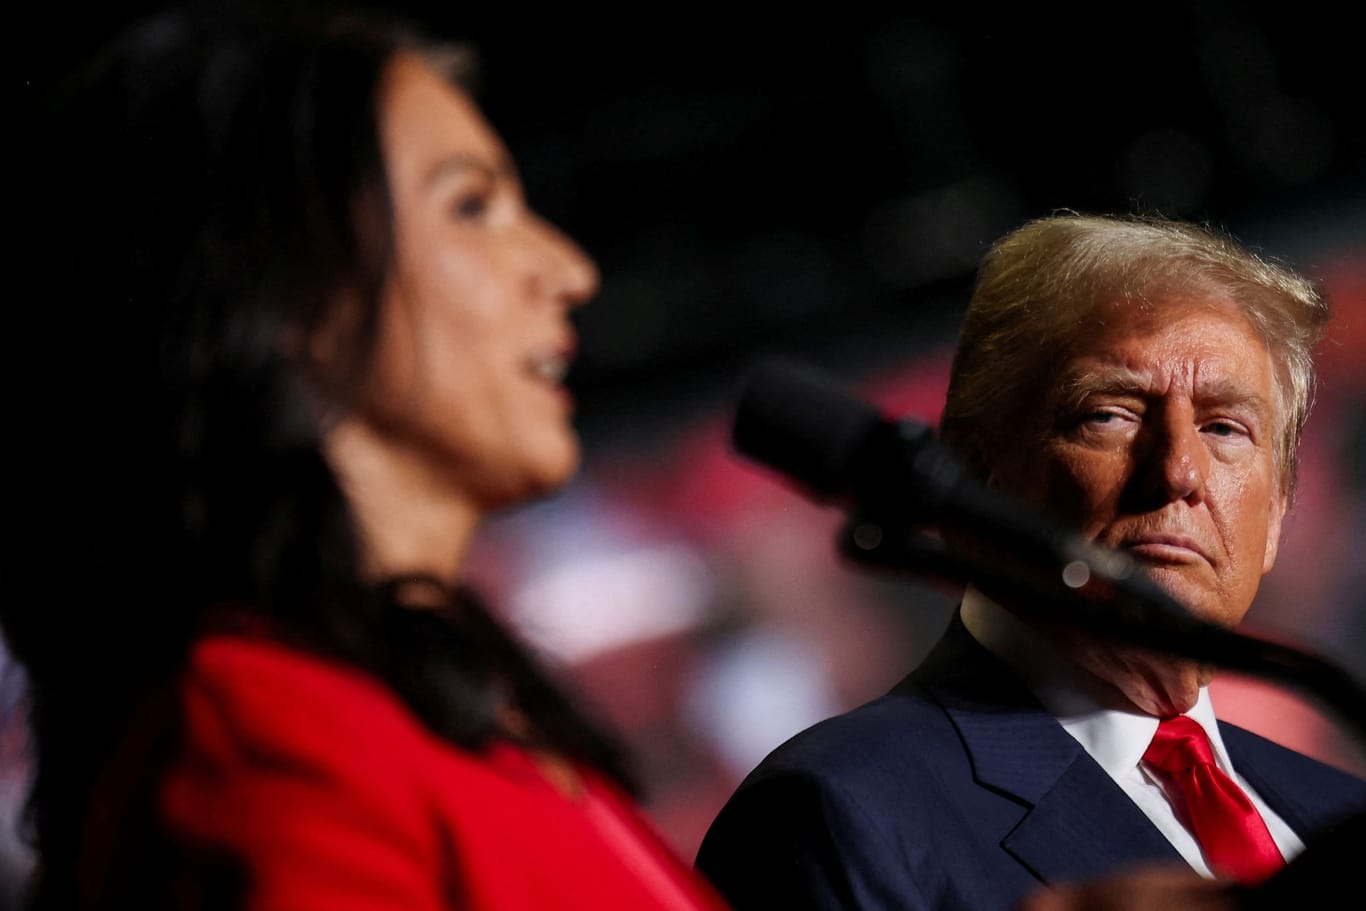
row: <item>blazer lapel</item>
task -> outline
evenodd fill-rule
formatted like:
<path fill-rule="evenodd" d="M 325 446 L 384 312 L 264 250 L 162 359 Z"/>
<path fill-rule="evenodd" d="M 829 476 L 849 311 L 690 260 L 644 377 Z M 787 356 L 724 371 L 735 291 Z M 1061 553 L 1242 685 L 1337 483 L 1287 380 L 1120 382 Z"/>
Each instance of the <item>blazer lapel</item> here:
<path fill-rule="evenodd" d="M 1055 882 L 1091 875 L 1136 861 L 1180 860 L 1180 855 L 1112 779 L 1036 701 L 1021 678 L 975 643 L 956 614 L 944 638 L 913 679 L 932 693 L 958 729 L 980 785 L 1016 799 L 1027 809 L 1022 819 L 1012 830 L 991 834 L 1003 849 L 1045 882 Z"/>

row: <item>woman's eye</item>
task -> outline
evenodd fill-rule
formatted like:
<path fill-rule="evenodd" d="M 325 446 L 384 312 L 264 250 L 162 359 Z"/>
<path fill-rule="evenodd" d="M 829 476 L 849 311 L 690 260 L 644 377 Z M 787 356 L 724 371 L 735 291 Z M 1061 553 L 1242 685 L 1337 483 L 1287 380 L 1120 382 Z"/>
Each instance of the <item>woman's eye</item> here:
<path fill-rule="evenodd" d="M 489 203 L 487 195 L 483 193 L 471 193 L 459 197 L 455 202 L 452 208 L 452 212 L 458 219 L 466 221 L 477 221 L 488 211 Z"/>

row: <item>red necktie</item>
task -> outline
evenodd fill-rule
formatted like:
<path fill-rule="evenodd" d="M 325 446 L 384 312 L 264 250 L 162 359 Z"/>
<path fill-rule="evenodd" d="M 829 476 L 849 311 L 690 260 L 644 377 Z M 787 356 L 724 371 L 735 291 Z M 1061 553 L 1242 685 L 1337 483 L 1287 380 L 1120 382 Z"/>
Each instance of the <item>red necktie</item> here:
<path fill-rule="evenodd" d="M 1283 865 L 1284 861 L 1264 822 L 1246 793 L 1216 766 L 1207 734 L 1197 722 L 1184 715 L 1161 720 L 1156 734 L 1144 757 L 1166 784 L 1178 815 L 1194 834 L 1211 868 L 1215 873 L 1246 882 L 1255 882 L 1265 878 Z"/>

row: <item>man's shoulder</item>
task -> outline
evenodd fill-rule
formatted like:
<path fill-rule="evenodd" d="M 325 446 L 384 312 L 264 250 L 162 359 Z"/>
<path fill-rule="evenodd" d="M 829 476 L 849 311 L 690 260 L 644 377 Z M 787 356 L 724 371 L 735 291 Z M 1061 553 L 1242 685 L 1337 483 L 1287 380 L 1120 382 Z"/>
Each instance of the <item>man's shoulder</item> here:
<path fill-rule="evenodd" d="M 799 732 L 772 751 L 747 778 L 747 784 L 777 777 L 798 777 L 855 782 L 870 776 L 879 777 L 900 775 L 908 768 L 933 763 L 947 753 L 961 752 L 958 735 L 943 707 L 926 691 L 907 680 L 887 694 L 844 713 L 827 718 Z"/>
<path fill-rule="evenodd" d="M 1307 780 L 1322 781 L 1348 790 L 1357 791 L 1366 801 L 1366 779 L 1345 767 L 1294 749 L 1244 727 L 1225 721 L 1219 721 L 1221 733 L 1237 768 L 1241 771 L 1250 764 L 1263 776 L 1273 776 L 1277 781 L 1300 782 Z"/>
<path fill-rule="evenodd" d="M 1240 727 L 1221 721 L 1221 733 L 1237 770 L 1297 832 L 1307 835 L 1327 831 L 1349 817 L 1366 813 L 1366 780 L 1344 769 L 1287 747 Z"/>
<path fill-rule="evenodd" d="M 940 776 L 917 774 L 932 768 L 943 774 L 952 766 L 970 767 L 972 730 L 986 718 L 998 721 L 1010 713 L 1035 718 L 1042 710 L 1020 681 L 974 641 L 956 616 L 937 644 L 909 675 L 884 695 L 804 729 L 773 750 L 746 779 L 746 784 L 778 778 L 839 782 L 842 787 L 891 784 L 904 789 L 909 781 L 930 781 Z"/>

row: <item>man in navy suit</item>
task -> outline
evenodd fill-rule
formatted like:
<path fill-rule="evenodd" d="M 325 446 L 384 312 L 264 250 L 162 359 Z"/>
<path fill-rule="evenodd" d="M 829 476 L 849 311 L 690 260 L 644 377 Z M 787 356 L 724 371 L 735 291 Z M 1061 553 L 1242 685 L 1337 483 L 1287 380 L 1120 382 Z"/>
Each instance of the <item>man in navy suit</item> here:
<path fill-rule="evenodd" d="M 1191 660 L 1112 642 L 1038 616 L 1001 591 L 968 590 L 946 633 L 922 665 L 883 698 L 806 730 L 776 750 L 747 777 L 709 830 L 696 861 L 737 909 L 1009 909 L 1048 884 L 1102 877 L 1146 864 L 1179 864 L 1218 884 L 1226 874 L 1176 793 L 1145 755 L 1161 720 L 1187 716 L 1206 733 L 1215 763 L 1251 803 L 1275 864 L 1296 857 L 1313 838 L 1366 806 L 1366 783 L 1245 731 L 1217 721 L 1207 688 L 1213 669 Z M 1273 562 L 1295 479 L 1296 452 L 1314 384 L 1311 353 L 1327 322 L 1327 306 L 1309 282 L 1212 231 L 1167 220 L 1059 215 L 1031 222 L 997 242 L 983 260 L 962 330 L 941 425 L 943 440 L 980 479 L 1082 530 L 1091 541 L 1127 552 L 1169 593 L 1200 617 L 1232 628 L 1242 621 Z"/>

